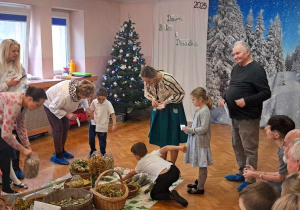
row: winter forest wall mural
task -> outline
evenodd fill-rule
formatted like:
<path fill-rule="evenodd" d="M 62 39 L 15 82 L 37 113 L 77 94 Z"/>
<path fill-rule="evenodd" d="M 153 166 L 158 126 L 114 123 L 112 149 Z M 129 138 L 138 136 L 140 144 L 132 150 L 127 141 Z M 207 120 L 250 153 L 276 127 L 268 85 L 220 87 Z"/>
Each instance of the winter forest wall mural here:
<path fill-rule="evenodd" d="M 214 101 L 214 110 L 212 110 L 212 122 L 230 124 L 230 120 L 224 109 L 218 107 L 217 102 L 220 97 L 222 97 L 229 83 L 231 70 L 235 63 L 232 56 L 232 47 L 235 42 L 241 40 L 247 41 L 251 49 L 252 58 L 262 64 L 266 71 L 270 87 L 272 91 L 272 97 L 264 103 L 261 126 L 265 126 L 269 118 L 274 115 L 287 115 L 295 121 L 297 129 L 300 127 L 300 0 L 283 0 L 279 1 L 269 0 L 209 0 L 209 13 L 207 43 L 207 88 Z"/>

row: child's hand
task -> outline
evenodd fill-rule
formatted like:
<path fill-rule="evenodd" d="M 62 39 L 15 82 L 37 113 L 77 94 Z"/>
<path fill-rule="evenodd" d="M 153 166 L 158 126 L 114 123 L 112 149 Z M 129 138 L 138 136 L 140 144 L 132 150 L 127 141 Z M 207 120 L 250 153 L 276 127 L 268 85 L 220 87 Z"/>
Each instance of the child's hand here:
<path fill-rule="evenodd" d="M 117 128 L 117 124 L 113 124 L 112 127 L 112 131 L 114 132 Z"/>
<path fill-rule="evenodd" d="M 187 127 L 183 127 L 182 130 L 184 133 L 188 134 L 187 129 Z"/>
<path fill-rule="evenodd" d="M 180 146 L 180 148 L 179 148 L 182 152 L 186 153 L 187 151 L 187 147 L 185 146 Z"/>

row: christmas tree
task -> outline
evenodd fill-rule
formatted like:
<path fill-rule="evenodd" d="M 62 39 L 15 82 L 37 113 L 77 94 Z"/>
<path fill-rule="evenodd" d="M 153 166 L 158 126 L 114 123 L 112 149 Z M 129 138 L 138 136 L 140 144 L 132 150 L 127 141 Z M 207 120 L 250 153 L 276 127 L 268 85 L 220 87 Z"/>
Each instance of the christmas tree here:
<path fill-rule="evenodd" d="M 144 85 L 139 75 L 140 75 L 141 68 L 145 66 L 145 60 L 141 57 L 144 55 L 140 53 L 141 47 L 140 42 L 138 42 L 138 34 L 134 30 L 136 25 L 129 20 L 124 22 L 116 36 L 112 49 L 112 59 L 108 61 L 109 65 L 106 66 L 107 73 L 103 76 L 102 85 L 107 89 L 109 93 L 107 98 L 112 104 L 116 112 L 129 114 L 133 110 L 138 110 L 145 109 L 149 107 L 151 103 L 144 96 Z"/>

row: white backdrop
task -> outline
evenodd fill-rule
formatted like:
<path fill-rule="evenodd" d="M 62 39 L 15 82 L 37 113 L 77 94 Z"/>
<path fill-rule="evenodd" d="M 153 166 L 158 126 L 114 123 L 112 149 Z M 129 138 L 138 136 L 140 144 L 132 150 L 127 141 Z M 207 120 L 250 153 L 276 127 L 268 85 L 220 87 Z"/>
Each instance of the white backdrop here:
<path fill-rule="evenodd" d="M 206 52 L 207 34 L 208 12 L 208 0 L 202 0 L 198 2 L 194 0 L 156 0 L 154 10 L 154 42 L 152 62 L 154 68 L 166 71 L 174 76 L 182 86 L 186 94 L 183 103 L 186 115 L 188 121 L 192 121 L 193 116 L 195 109 L 191 102 L 190 93 L 193 89 L 199 86 L 206 88 Z"/>

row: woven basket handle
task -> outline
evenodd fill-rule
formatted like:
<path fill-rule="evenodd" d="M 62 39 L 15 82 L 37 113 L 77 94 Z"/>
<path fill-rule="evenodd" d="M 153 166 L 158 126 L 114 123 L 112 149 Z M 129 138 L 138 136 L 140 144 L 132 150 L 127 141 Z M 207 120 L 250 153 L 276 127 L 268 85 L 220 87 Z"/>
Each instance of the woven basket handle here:
<path fill-rule="evenodd" d="M 98 185 L 98 182 L 101 180 L 102 176 L 103 176 L 108 173 L 111 172 L 115 172 L 119 175 L 120 179 L 122 185 L 124 185 L 122 176 L 121 175 L 119 172 L 113 169 L 109 169 L 111 170 L 107 170 L 101 173 L 98 177 L 95 183 L 94 189 L 95 191 Z"/>

